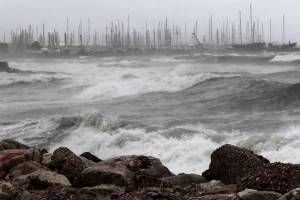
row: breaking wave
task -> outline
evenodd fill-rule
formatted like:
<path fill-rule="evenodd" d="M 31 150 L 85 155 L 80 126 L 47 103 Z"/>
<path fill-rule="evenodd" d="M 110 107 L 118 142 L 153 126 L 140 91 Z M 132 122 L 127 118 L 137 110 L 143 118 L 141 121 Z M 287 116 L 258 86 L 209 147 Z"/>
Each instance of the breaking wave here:
<path fill-rule="evenodd" d="M 29 143 L 35 140 L 39 145 L 43 140 L 49 146 L 51 151 L 61 146 L 65 146 L 71 149 L 78 154 L 87 151 L 93 152 L 102 159 L 108 158 L 113 156 L 137 154 L 144 155 L 150 155 L 158 157 L 174 172 L 200 173 L 207 169 L 210 161 L 210 154 L 221 145 L 229 143 L 235 145 L 248 148 L 267 157 L 272 161 L 299 163 L 300 145 L 299 127 L 295 126 L 278 132 L 271 135 L 263 133 L 250 134 L 236 131 L 230 132 L 219 132 L 207 128 L 201 124 L 196 124 L 180 125 L 167 128 L 159 129 L 132 122 L 124 121 L 117 118 L 105 117 L 99 114 L 90 114 L 86 115 L 53 119 L 47 122 L 36 122 L 30 121 L 19 123 L 10 123 L 0 129 L 7 134 L 0 136 L 4 138 L 16 138 L 24 142 Z"/>

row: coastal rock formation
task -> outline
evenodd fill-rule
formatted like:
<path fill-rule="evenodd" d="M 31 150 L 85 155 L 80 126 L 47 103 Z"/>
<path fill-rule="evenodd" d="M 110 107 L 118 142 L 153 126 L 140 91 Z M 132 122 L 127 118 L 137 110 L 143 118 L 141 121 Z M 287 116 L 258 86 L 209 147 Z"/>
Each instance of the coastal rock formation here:
<path fill-rule="evenodd" d="M 248 170 L 250 171 L 241 178 L 238 184 L 239 188 L 242 189 L 249 188 L 259 190 L 265 190 L 278 192 L 282 194 L 286 193 L 300 186 L 300 165 L 287 164 L 279 163 L 272 163 L 270 164 Z"/>
<path fill-rule="evenodd" d="M 252 169 L 256 167 L 259 167 L 269 163 L 269 161 L 261 156 L 255 154 L 251 151 L 243 148 L 236 147 L 232 145 L 224 145 L 213 152 L 211 156 L 211 162 L 208 170 L 203 173 L 203 176 L 210 180 L 219 180 L 226 184 L 233 184 L 237 183 L 240 178 L 242 177 Z"/>
<path fill-rule="evenodd" d="M 78 156 L 67 148 L 63 147 L 57 149 L 52 153 L 43 150 L 35 149 L 11 140 L 2 140 L 0 144 L 0 193 L 0 200 L 39 200 L 43 199 L 52 200 L 96 200 L 100 199 L 115 200 L 294 200 L 300 198 L 300 189 L 293 189 L 300 187 L 299 180 L 300 169 L 299 165 L 272 163 L 248 150 L 230 145 L 225 145 L 215 151 L 212 155 L 212 162 L 209 169 L 203 175 L 191 174 L 181 174 L 175 175 L 155 157 L 132 155 L 115 157 L 102 161 L 94 155 L 87 152 Z M 219 179 L 209 181 L 206 179 Z"/>
<path fill-rule="evenodd" d="M 108 160 L 102 161 L 96 164 L 95 166 L 87 168 L 82 171 L 80 180 L 81 186 L 88 187 L 95 186 L 101 184 L 114 184 L 123 187 L 128 187 L 132 188 L 141 185 L 143 181 L 148 181 L 160 178 L 168 177 L 173 175 L 157 158 L 151 157 L 131 155 L 132 156 L 124 156 L 112 158 Z"/>
<path fill-rule="evenodd" d="M 82 171 L 82 170 L 86 168 L 86 166 L 82 160 L 66 147 L 62 147 L 57 149 L 53 152 L 52 160 L 49 164 L 50 168 L 55 170 L 59 173 L 64 175 L 71 181 L 72 185 L 76 186 L 77 185 L 79 180 L 79 176 Z"/>

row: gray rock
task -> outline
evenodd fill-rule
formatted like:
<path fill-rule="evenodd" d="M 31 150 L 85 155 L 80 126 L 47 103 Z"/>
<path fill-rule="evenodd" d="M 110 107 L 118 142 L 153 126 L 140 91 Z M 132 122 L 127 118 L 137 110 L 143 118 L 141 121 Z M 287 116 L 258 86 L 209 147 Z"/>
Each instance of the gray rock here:
<path fill-rule="evenodd" d="M 216 181 L 214 180 L 207 183 L 204 183 L 200 184 L 201 192 L 202 190 L 202 195 L 208 195 L 225 194 L 229 194 L 236 193 L 237 191 L 237 186 L 234 184 L 226 185 L 219 181 Z"/>
<path fill-rule="evenodd" d="M 162 182 L 174 185 L 182 185 L 182 186 L 186 185 L 197 184 L 204 183 L 208 182 L 207 179 L 200 175 L 194 174 L 178 174 L 177 176 L 173 176 L 159 179 L 162 181 Z"/>
<path fill-rule="evenodd" d="M 125 192 L 125 188 L 120 187 L 113 185 L 108 184 L 105 184 L 101 185 L 93 187 L 88 187 L 82 188 L 79 192 L 79 196 L 78 194 L 79 199 L 83 200 L 87 199 L 86 200 L 92 199 L 111 200 L 112 196 L 118 196 L 123 193 Z"/>
<path fill-rule="evenodd" d="M 240 200 L 276 200 L 282 196 L 281 194 L 275 192 L 267 191 L 260 191 L 249 189 L 247 189 L 243 191 L 238 193 L 238 196 Z"/>
<path fill-rule="evenodd" d="M 283 195 L 283 196 L 278 199 L 279 200 L 299 200 L 300 198 L 300 188 L 297 188 L 293 190 Z"/>

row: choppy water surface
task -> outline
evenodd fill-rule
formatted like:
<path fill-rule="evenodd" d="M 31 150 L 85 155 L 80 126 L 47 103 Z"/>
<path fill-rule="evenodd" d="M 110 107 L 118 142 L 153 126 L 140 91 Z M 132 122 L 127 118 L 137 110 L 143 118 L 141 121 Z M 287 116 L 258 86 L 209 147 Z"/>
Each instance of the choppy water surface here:
<path fill-rule="evenodd" d="M 13 138 L 31 145 L 44 145 L 52 150 L 59 146 L 67 146 L 77 153 L 90 151 L 102 158 L 127 154 L 145 154 L 159 157 L 173 172 L 187 172 L 200 173 L 208 167 L 210 153 L 222 144 L 229 143 L 249 148 L 275 161 L 299 163 L 300 159 L 300 76 L 299 54 L 288 54 L 271 57 L 267 55 L 221 55 L 202 54 L 190 56 L 144 56 L 101 58 L 51 59 L 22 59 L 10 60 L 10 67 L 21 70 L 15 73 L 0 72 L 0 138 Z"/>

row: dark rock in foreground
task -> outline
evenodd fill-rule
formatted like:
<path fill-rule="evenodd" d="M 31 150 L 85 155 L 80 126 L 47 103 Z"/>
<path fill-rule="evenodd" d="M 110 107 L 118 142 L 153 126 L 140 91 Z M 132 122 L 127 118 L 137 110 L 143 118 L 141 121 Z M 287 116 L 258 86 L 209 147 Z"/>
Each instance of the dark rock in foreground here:
<path fill-rule="evenodd" d="M 86 167 L 85 163 L 77 156 L 71 151 L 68 148 L 62 147 L 54 151 L 53 154 L 52 158 L 52 162 L 50 162 L 49 167 L 55 170 L 59 173 L 65 175 L 71 182 L 73 186 L 77 186 L 79 184 L 79 180 L 80 174 Z"/>
<path fill-rule="evenodd" d="M 259 167 L 269 163 L 269 161 L 261 156 L 259 156 L 250 151 L 246 149 L 237 147 L 232 145 L 224 145 L 213 152 L 211 156 L 211 162 L 208 170 L 203 173 L 203 176 L 210 180 L 220 180 L 226 184 L 232 184 L 237 183 L 240 178 L 242 177 L 252 169 L 256 167 Z"/>
<path fill-rule="evenodd" d="M 262 190 L 275 191 L 283 194 L 300 186 L 300 165 L 287 164 L 277 163 L 274 163 L 254 168 L 242 177 L 238 185 L 240 189 L 251 188 L 258 190 Z"/>
<path fill-rule="evenodd" d="M 225 145 L 213 152 L 210 167 L 203 175 L 191 174 L 181 174 L 175 175 L 155 157 L 133 155 L 116 157 L 102 161 L 88 151 L 79 157 L 66 147 L 59 148 L 52 153 L 47 153 L 41 150 L 29 147 L 11 140 L 2 140 L 0 144 L 0 199 L 7 200 L 100 200 L 192 200 L 295 200 L 300 198 L 300 189 L 294 189 L 300 186 L 300 165 L 276 163 L 271 163 L 266 159 L 246 149 L 229 145 Z"/>

